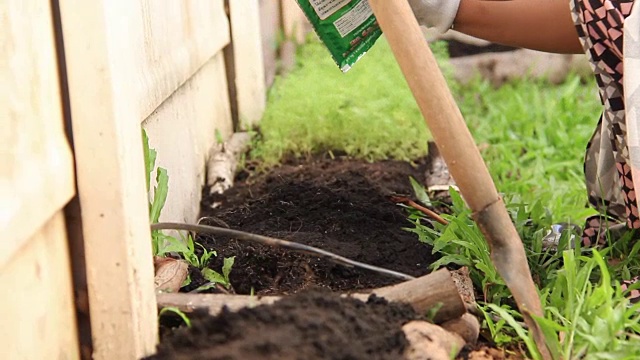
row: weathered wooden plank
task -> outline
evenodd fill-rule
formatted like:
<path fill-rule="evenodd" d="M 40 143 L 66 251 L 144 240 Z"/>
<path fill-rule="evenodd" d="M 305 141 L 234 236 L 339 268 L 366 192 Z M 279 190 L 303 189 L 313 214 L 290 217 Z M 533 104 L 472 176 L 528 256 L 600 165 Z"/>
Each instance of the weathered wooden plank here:
<path fill-rule="evenodd" d="M 277 65 L 279 42 L 278 36 L 281 30 L 281 22 L 280 5 L 279 0 L 260 0 L 260 25 L 262 37 L 262 46 L 265 80 L 267 88 L 271 86 L 274 82 L 277 70 Z"/>
<path fill-rule="evenodd" d="M 37 230 L 65 205 L 75 192 L 74 188 L 72 156 L 64 133 L 50 3 L 32 0 L 9 0 L 0 2 L 0 85 L 0 130 L 0 229 L 9 236 L 0 241 L 0 266 L 10 260 Z"/>
<path fill-rule="evenodd" d="M 131 85 L 138 85 L 138 99 L 141 103 L 140 120 L 147 118 L 155 109 L 192 76 L 230 41 L 229 24 L 224 8 L 224 0 L 157 1 L 153 0 L 136 0 L 132 15 L 138 16 L 140 20 L 135 29 L 140 31 L 130 31 L 126 41 L 134 45 L 130 48 L 136 61 L 137 73 L 131 80 Z"/>
<path fill-rule="evenodd" d="M 226 64 L 234 67 L 235 79 L 228 79 L 235 82 L 235 92 L 238 110 L 238 117 L 240 129 L 245 130 L 256 124 L 261 118 L 266 105 L 266 93 L 264 63 L 260 22 L 261 24 L 259 0 L 245 0 L 243 1 L 229 1 L 229 8 L 231 27 L 231 33 L 233 45 L 233 64 Z"/>
<path fill-rule="evenodd" d="M 79 198 L 81 207 L 94 356 L 95 359 L 136 359 L 153 352 L 157 339 L 157 323 L 145 178 L 141 139 L 140 115 L 145 104 L 135 83 L 140 80 L 139 72 L 141 48 L 143 25 L 139 1 L 121 0 L 60 0 L 60 8 L 67 65 Z"/>
<path fill-rule="evenodd" d="M 0 283 L 3 287 L 2 303 L 0 307 L 0 317 L 4 323 L 0 328 L 0 343 L 3 359 L 80 359 L 79 354 L 70 270 L 70 262 L 63 215 L 59 211 L 37 231 L 20 250 L 4 266 L 0 266 Z"/>
<path fill-rule="evenodd" d="M 282 25 L 284 34 L 287 40 L 293 41 L 297 44 L 301 44 L 304 43 L 307 32 L 310 25 L 302 11 L 295 0 L 281 0 Z"/>
<path fill-rule="evenodd" d="M 169 191 L 166 204 L 161 216 L 162 221 L 180 221 L 193 222 L 197 220 L 200 206 L 201 190 L 205 180 L 205 162 L 208 157 L 210 149 L 216 141 L 216 130 L 225 139 L 233 132 L 223 57 L 221 52 L 203 66 L 198 72 L 159 107 L 143 124 L 150 138 L 150 145 L 158 151 L 157 164 L 167 169 L 169 176 Z"/>

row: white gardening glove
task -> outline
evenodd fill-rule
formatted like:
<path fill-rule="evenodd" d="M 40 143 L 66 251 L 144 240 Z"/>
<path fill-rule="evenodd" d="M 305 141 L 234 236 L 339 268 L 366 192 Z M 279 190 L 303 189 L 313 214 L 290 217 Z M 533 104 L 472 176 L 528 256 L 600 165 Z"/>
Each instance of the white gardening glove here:
<path fill-rule="evenodd" d="M 419 24 L 430 28 L 434 28 L 441 33 L 444 33 L 451 28 L 458 10 L 461 0 L 408 0 Z"/>

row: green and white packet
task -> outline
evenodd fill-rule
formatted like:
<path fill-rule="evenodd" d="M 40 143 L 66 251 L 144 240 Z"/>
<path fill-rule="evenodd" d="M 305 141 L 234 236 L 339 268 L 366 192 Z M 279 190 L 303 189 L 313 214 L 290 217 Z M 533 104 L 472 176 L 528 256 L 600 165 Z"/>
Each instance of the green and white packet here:
<path fill-rule="evenodd" d="M 347 71 L 371 48 L 382 33 L 370 6 L 368 0 L 296 0 L 310 22 L 319 38 L 329 50 L 333 59 L 343 72 Z"/>

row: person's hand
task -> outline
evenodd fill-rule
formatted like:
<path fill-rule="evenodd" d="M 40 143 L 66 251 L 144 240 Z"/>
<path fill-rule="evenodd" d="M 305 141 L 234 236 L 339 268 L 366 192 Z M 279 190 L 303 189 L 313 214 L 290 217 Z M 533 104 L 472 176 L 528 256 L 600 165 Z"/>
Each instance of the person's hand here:
<path fill-rule="evenodd" d="M 417 19 L 419 24 L 430 28 L 434 28 L 441 33 L 443 33 L 450 29 L 454 21 L 460 4 L 460 0 L 408 0 L 409 3 Z"/>

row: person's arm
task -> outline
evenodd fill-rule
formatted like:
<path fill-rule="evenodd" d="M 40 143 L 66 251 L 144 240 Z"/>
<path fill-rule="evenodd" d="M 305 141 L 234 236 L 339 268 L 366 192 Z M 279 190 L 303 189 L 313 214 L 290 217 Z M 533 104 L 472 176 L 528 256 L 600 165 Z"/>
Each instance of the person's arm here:
<path fill-rule="evenodd" d="M 476 37 L 505 45 L 557 53 L 583 53 L 583 49 L 579 41 L 578 35 L 572 20 L 569 0 L 521 0 L 499 1 L 475 0 L 461 0 L 454 22 L 454 30 Z"/>

